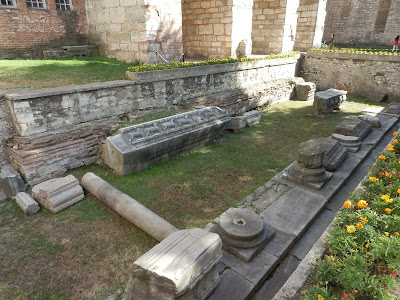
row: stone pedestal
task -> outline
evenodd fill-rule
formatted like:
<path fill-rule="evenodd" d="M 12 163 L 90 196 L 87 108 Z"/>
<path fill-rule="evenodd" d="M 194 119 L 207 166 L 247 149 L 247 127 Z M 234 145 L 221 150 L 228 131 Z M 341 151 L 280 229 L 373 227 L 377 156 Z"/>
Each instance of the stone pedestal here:
<path fill-rule="evenodd" d="M 15 198 L 18 205 L 23 211 L 24 213 L 29 215 L 34 214 L 36 214 L 40 209 L 40 208 L 37 202 L 28 194 L 24 192 L 21 192 L 17 194 Z"/>
<path fill-rule="evenodd" d="M 68 176 L 61 178 L 52 179 L 41 183 L 33 187 L 32 193 L 33 198 L 39 202 L 43 206 L 52 212 L 56 213 L 65 208 L 72 205 L 77 202 L 84 198 L 83 190 L 78 181 L 73 175 L 68 175 Z"/>
<path fill-rule="evenodd" d="M 359 115 L 358 117 L 359 119 L 364 121 L 371 125 L 372 127 L 379 128 L 381 127 L 381 123 L 378 117 L 376 117 L 368 115 Z"/>
<path fill-rule="evenodd" d="M 222 256 L 222 242 L 218 235 L 201 229 L 194 229 L 190 230 L 182 230 L 173 233 L 153 248 L 138 259 L 133 265 L 131 278 L 125 290 L 125 300 L 136 300 L 173 299 L 186 300 L 197 299 L 199 300 L 206 299 L 216 287 L 219 282 L 218 264 Z"/>
<path fill-rule="evenodd" d="M 320 138 L 322 139 L 318 139 L 321 143 L 325 150 L 324 162 L 324 166 L 326 170 L 331 171 L 336 171 L 342 163 L 346 158 L 348 154 L 348 151 L 346 147 L 342 145 L 339 141 L 332 138 Z"/>
<path fill-rule="evenodd" d="M 316 87 L 315 83 L 309 82 L 303 82 L 305 83 L 300 83 L 296 85 L 296 99 L 302 101 L 310 101 L 314 100 L 315 95 Z"/>
<path fill-rule="evenodd" d="M 347 148 L 349 152 L 354 153 L 355 153 L 359 150 L 361 146 L 361 142 L 359 138 L 355 136 L 349 136 L 338 134 L 332 134 L 332 138 L 340 142 L 343 146 Z"/>
<path fill-rule="evenodd" d="M 265 246 L 274 236 L 275 231 L 266 225 L 265 225 L 261 217 L 253 212 L 245 209 L 234 208 L 230 208 L 220 216 L 216 227 L 223 243 L 223 248 L 240 259 L 246 262 L 250 262 Z"/>
<path fill-rule="evenodd" d="M 15 170 L 13 166 L 9 164 L 2 166 L 0 176 L 1 184 L 5 193 L 8 197 L 12 197 L 16 196 L 19 192 L 24 192 L 26 191 L 25 184 L 19 173 Z"/>
<path fill-rule="evenodd" d="M 348 136 L 359 137 L 360 141 L 366 137 L 371 130 L 372 126 L 366 122 L 356 117 L 351 117 L 344 120 L 335 127 L 334 133 L 343 135 Z"/>
<path fill-rule="evenodd" d="M 297 159 L 293 164 L 289 166 L 288 171 L 283 173 L 281 177 L 307 186 L 316 189 L 321 189 L 324 184 L 329 180 L 332 174 L 326 171 L 324 167 L 324 162 L 325 150 L 322 144 L 317 139 L 313 139 L 300 144 L 298 152 Z"/>
<path fill-rule="evenodd" d="M 340 110 L 340 106 L 342 102 L 346 100 L 347 96 L 347 92 L 345 91 L 333 89 L 329 89 L 324 91 L 318 92 L 315 95 L 313 106 L 313 111 L 312 115 L 320 117 L 328 117 L 331 112 L 335 110 Z"/>

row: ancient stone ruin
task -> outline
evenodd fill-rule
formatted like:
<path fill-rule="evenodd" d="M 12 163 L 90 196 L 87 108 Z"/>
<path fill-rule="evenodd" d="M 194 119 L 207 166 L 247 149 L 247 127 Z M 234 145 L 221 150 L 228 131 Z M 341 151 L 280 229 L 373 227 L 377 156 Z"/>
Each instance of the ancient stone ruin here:
<path fill-rule="evenodd" d="M 327 172 L 324 166 L 325 150 L 324 146 L 322 145 L 320 141 L 316 139 L 313 139 L 306 142 L 300 144 L 297 156 L 297 160 L 288 168 L 288 172 L 283 175 L 283 178 L 308 186 L 315 189 L 321 189 L 324 184 L 329 180 L 332 175 L 332 173 Z"/>
<path fill-rule="evenodd" d="M 311 82 L 304 82 L 296 84 L 296 99 L 300 101 L 310 101 L 314 100 L 316 89 L 316 84 Z"/>
<path fill-rule="evenodd" d="M 25 184 L 19 173 L 15 170 L 13 166 L 9 164 L 5 164 L 1 169 L 0 176 L 1 184 L 6 195 L 6 196 L 10 197 L 14 197 L 20 192 L 25 192 L 26 190 Z"/>
<path fill-rule="evenodd" d="M 28 215 L 35 214 L 40 210 L 40 208 L 37 202 L 28 194 L 24 192 L 21 192 L 16 195 L 16 202 L 23 212 Z"/>
<path fill-rule="evenodd" d="M 336 171 L 342 163 L 346 158 L 348 154 L 348 149 L 344 146 L 338 141 L 330 137 L 328 138 L 323 138 L 319 139 L 320 143 L 321 143 L 325 150 L 324 161 L 324 166 L 327 171 Z"/>
<path fill-rule="evenodd" d="M 313 111 L 312 115 L 319 117 L 325 117 L 323 118 L 329 117 L 330 113 L 336 110 L 340 110 L 340 106 L 342 102 L 346 100 L 347 96 L 347 91 L 340 90 L 334 89 L 329 89 L 324 91 L 318 92 L 315 95 L 313 106 Z"/>
<path fill-rule="evenodd" d="M 230 118 L 222 109 L 215 107 L 209 107 L 180 114 L 141 124 L 120 129 L 118 134 L 107 138 L 103 156 L 105 163 L 119 174 L 124 175 L 140 171 L 148 167 L 157 163 L 166 161 L 183 153 L 203 147 L 208 144 L 212 143 L 220 133 L 228 125 Z"/>

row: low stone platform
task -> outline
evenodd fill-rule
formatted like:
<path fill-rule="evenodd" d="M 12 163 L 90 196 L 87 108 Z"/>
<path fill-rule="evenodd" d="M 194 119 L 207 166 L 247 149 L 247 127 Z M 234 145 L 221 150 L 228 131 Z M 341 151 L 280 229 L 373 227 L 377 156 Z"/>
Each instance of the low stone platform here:
<path fill-rule="evenodd" d="M 253 295 L 263 284 L 265 280 L 285 257 L 294 244 L 299 240 L 308 228 L 321 213 L 327 213 L 325 208 L 329 206 L 329 202 L 342 188 L 351 177 L 353 173 L 371 152 L 373 148 L 381 139 L 398 121 L 398 117 L 385 114 L 376 115 L 382 124 L 381 128 L 373 128 L 371 132 L 362 142 L 360 149 L 357 153 L 349 153 L 342 163 L 333 174 L 330 179 L 319 191 L 281 177 L 289 167 L 276 175 L 265 184 L 246 197 L 239 203 L 239 207 L 252 211 L 262 217 L 264 223 L 275 231 L 275 235 L 249 264 L 234 255 L 224 250 L 220 266 L 221 283 L 208 299 L 223 300 L 231 299 L 234 294 L 236 299 L 251 299 Z M 299 263 L 297 258 L 290 254 L 283 263 L 288 269 L 291 262 L 296 267 Z M 267 290 L 272 288 L 270 281 L 262 291 L 268 294 Z M 271 299 L 272 295 L 267 296 L 257 295 L 257 299 Z M 213 231 L 215 224 L 208 224 L 205 229 Z M 304 254 L 298 254 L 299 258 Z"/>
<path fill-rule="evenodd" d="M 218 135 L 225 129 L 229 122 L 230 118 L 225 111 L 217 107 L 208 107 L 173 116 L 160 119 L 121 129 L 118 134 L 107 138 L 103 154 L 104 162 L 113 169 L 120 175 L 125 175 L 140 171 L 154 164 L 166 161 L 183 153 L 203 147 L 213 142 Z"/>
<path fill-rule="evenodd" d="M 93 56 L 98 55 L 98 47 L 94 45 L 84 45 L 82 46 L 65 46 L 61 47 L 61 50 L 49 50 L 43 51 L 43 57 L 46 59 L 62 58 L 66 58 L 70 56 Z"/>

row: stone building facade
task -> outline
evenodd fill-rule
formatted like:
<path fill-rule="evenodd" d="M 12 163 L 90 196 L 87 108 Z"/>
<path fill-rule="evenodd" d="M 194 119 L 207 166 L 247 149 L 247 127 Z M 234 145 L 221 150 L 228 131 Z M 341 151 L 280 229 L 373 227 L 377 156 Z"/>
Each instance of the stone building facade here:
<path fill-rule="evenodd" d="M 80 45 L 88 43 L 86 14 L 85 3 L 82 1 L 38 0 L 2 0 L 0 4 L 0 57 L 5 58 L 19 58 L 40 57 L 43 50 L 54 49 L 64 45 Z M 59 3 L 71 3 L 71 6 Z"/>
<path fill-rule="evenodd" d="M 317 46 L 321 39 L 325 14 L 326 0 L 138 0 L 120 0 L 116 1 L 104 0 L 2 0 L 0 6 L 0 57 L 40 57 L 43 50 L 54 49 L 64 45 L 75 45 L 91 43 L 97 44 L 102 55 L 129 62 L 138 60 L 149 64 L 164 60 L 179 59 L 181 54 L 185 53 L 186 57 L 200 59 L 235 57 L 242 54 L 264 54 L 303 50 L 313 46 Z"/>
<path fill-rule="evenodd" d="M 331 34 L 335 33 L 335 41 L 337 44 L 360 45 L 380 45 L 389 46 L 393 45 L 394 38 L 400 34 L 400 24 L 399 20 L 400 10 L 400 1 L 396 0 L 328 0 L 324 34 L 323 39 L 328 40 Z"/>

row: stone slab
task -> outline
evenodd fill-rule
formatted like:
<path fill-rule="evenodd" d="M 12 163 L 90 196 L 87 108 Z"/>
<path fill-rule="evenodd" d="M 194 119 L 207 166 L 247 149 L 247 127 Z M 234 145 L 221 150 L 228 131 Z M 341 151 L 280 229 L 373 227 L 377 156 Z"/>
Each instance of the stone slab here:
<path fill-rule="evenodd" d="M 245 117 L 246 122 L 246 126 L 250 127 L 255 125 L 259 123 L 262 115 L 260 111 L 254 110 L 252 111 L 250 111 L 243 114 L 244 119 Z"/>
<path fill-rule="evenodd" d="M 32 197 L 37 201 L 43 206 L 52 212 L 56 213 L 65 208 L 70 206 L 84 198 L 83 190 L 78 181 L 73 175 L 69 175 L 65 177 L 52 179 L 41 183 L 37 185 L 32 188 Z"/>
<path fill-rule="evenodd" d="M 152 165 L 169 160 L 183 153 L 197 149 L 213 142 L 221 132 L 225 129 L 231 119 L 222 109 L 215 107 L 210 107 L 172 116 L 121 129 L 118 134 L 107 138 L 103 154 L 104 162 L 113 169 L 120 175 L 126 175 L 140 171 Z"/>
<path fill-rule="evenodd" d="M 314 193 L 309 192 L 302 189 L 294 188 L 283 195 L 260 214 L 266 223 L 272 227 L 282 229 L 299 237 L 306 229 L 325 206 L 328 200 L 328 199 L 318 196 Z"/>
<path fill-rule="evenodd" d="M 4 202 L 8 199 L 7 195 L 2 192 L 0 192 L 0 203 L 2 203 Z"/>
<path fill-rule="evenodd" d="M 0 177 L 1 184 L 5 193 L 8 197 L 12 197 L 16 196 L 19 192 L 24 192 L 26 191 L 25 184 L 20 175 L 18 171 L 16 171 L 14 167 L 10 164 L 6 164 L 1 168 Z"/>
<path fill-rule="evenodd" d="M 359 150 L 361 146 L 361 142 L 359 137 L 354 136 L 350 136 L 334 133 L 331 137 L 336 140 L 340 142 L 343 146 L 347 148 L 349 152 L 354 153 L 355 153 Z"/>
<path fill-rule="evenodd" d="M 296 177 L 290 174 L 290 168 L 292 168 L 296 162 L 294 162 L 287 168 L 281 173 L 281 178 L 286 180 L 289 181 L 295 182 L 304 186 L 317 190 L 319 190 L 329 181 L 333 174 L 330 172 L 326 171 L 325 174 L 325 180 L 320 182 L 311 182 L 304 179 L 300 176 Z"/>
<path fill-rule="evenodd" d="M 295 242 L 297 238 L 297 236 L 293 234 L 277 228 L 274 228 L 275 232 L 275 235 L 273 239 L 268 243 L 264 249 L 264 251 L 266 251 L 279 258 L 280 259 L 284 257 Z"/>
<path fill-rule="evenodd" d="M 279 261 L 277 257 L 268 252 L 263 250 L 249 263 L 245 263 L 241 260 L 235 256 L 224 250 L 221 262 L 225 265 L 239 274 L 255 285 L 255 287 L 259 286 L 272 271 L 276 265 Z"/>
<path fill-rule="evenodd" d="M 346 136 L 355 136 L 362 140 L 366 137 L 371 130 L 372 126 L 366 122 L 356 117 L 351 117 L 344 120 L 337 125 L 334 131 L 334 133 L 339 134 Z"/>
<path fill-rule="evenodd" d="M 376 128 L 380 128 L 381 127 L 381 123 L 378 117 L 376 117 L 368 115 L 359 115 L 358 118 L 369 123 L 372 127 Z"/>
<path fill-rule="evenodd" d="M 317 240 L 319 239 L 321 235 L 325 230 L 325 229 L 331 222 L 334 218 L 336 214 L 328 209 L 324 209 L 321 213 L 308 229 L 307 231 L 295 245 L 290 249 L 289 254 L 295 257 L 300 260 L 304 259 L 304 258 Z"/>
<path fill-rule="evenodd" d="M 206 231 L 201 229 L 193 229 L 174 232 L 150 250 L 135 261 L 131 271 L 132 275 L 125 290 L 125 300 L 141 299 L 145 300 L 156 299 L 178 299 L 182 300 L 197 299 L 206 299 L 216 287 L 219 282 L 218 264 L 222 255 L 222 242 L 218 235 Z"/>
<path fill-rule="evenodd" d="M 375 130 L 373 130 L 363 141 L 362 143 L 368 145 L 370 145 L 375 148 L 376 146 L 379 142 L 383 136 L 382 132 Z"/>
<path fill-rule="evenodd" d="M 289 254 L 277 268 L 273 274 L 263 285 L 256 293 L 253 298 L 255 300 L 269 300 L 273 298 L 280 288 L 286 281 L 290 276 L 296 269 L 300 262 L 297 258 Z"/>
<path fill-rule="evenodd" d="M 240 131 L 244 128 L 245 128 L 247 124 L 247 120 L 242 116 L 237 116 L 239 117 L 232 117 L 226 128 L 226 129 L 231 130 L 235 130 L 233 131 L 238 132 Z"/>
<path fill-rule="evenodd" d="M 348 92 L 334 89 L 328 89 L 328 90 L 317 92 L 314 99 L 313 106 L 313 111 L 312 115 L 320 117 L 327 117 L 335 110 L 340 110 L 340 106 L 342 102 L 346 100 L 347 93 Z"/>
<path fill-rule="evenodd" d="M 22 209 L 25 214 L 29 215 L 36 214 L 40 209 L 40 208 L 37 202 L 28 194 L 24 192 L 20 192 L 15 197 L 17 205 Z"/>
<path fill-rule="evenodd" d="M 384 107 L 380 107 L 376 106 L 378 107 L 367 107 L 367 108 L 362 110 L 362 112 L 377 114 L 383 111 L 384 109 Z"/>
<path fill-rule="evenodd" d="M 215 290 L 206 300 L 232 300 L 232 295 L 234 295 L 235 300 L 241 300 L 248 299 L 252 293 L 254 289 L 255 285 L 243 277 L 232 269 L 226 269 L 220 276 L 220 282 Z"/>

